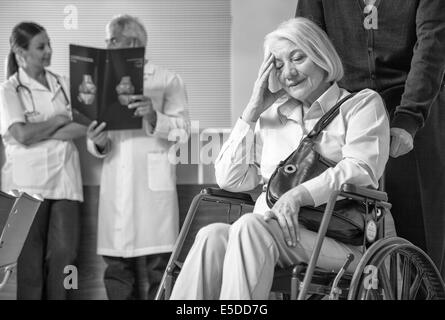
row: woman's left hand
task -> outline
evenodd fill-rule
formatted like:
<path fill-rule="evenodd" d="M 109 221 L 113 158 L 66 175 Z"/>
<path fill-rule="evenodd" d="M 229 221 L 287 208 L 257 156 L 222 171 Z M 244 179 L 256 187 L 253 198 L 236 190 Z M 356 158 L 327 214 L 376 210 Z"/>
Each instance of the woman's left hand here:
<path fill-rule="evenodd" d="M 300 185 L 283 194 L 269 211 L 266 212 L 264 216 L 265 221 L 269 221 L 273 219 L 277 220 L 283 232 L 284 238 L 288 246 L 296 246 L 298 240 L 300 242 L 300 233 L 298 219 L 298 215 L 301 207 L 303 206 L 314 205 L 314 201 L 308 190 L 304 186 Z"/>
<path fill-rule="evenodd" d="M 269 221 L 273 219 L 277 220 L 283 232 L 284 238 L 288 246 L 296 246 L 297 242 L 300 238 L 299 233 L 298 214 L 301 206 L 300 202 L 297 197 L 295 197 L 293 190 L 289 190 L 289 191 L 282 195 L 270 210 L 266 212 L 264 217 L 265 221 Z"/>

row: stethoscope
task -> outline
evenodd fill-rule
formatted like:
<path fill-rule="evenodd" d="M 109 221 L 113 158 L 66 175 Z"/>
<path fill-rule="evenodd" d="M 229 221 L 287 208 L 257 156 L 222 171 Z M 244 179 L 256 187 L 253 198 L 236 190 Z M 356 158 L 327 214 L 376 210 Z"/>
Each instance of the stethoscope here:
<path fill-rule="evenodd" d="M 26 111 L 24 116 L 28 119 L 30 117 L 36 116 L 40 114 L 36 109 L 35 101 L 34 100 L 31 89 L 23 84 L 21 81 L 20 77 L 20 73 L 21 72 L 17 71 L 17 80 L 18 84 L 15 90 L 19 98 L 24 109 L 27 110 L 21 94 L 20 93 L 21 90 L 25 90 L 27 92 L 31 99 L 32 107 L 32 111 Z M 70 101 L 66 92 L 58 76 L 48 70 L 45 70 L 56 79 L 57 83 L 61 90 L 63 94 L 66 104 L 67 109 L 70 109 Z"/>

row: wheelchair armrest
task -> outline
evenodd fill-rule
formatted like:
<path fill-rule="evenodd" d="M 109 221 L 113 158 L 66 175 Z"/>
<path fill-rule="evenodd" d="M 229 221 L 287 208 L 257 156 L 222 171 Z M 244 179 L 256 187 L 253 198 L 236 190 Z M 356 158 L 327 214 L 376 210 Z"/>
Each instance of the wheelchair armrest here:
<path fill-rule="evenodd" d="M 388 201 L 387 193 L 377 190 L 372 189 L 365 187 L 358 186 L 351 184 L 343 184 L 341 188 L 341 192 L 355 195 L 379 201 Z"/>
<path fill-rule="evenodd" d="M 206 188 L 200 191 L 203 194 L 225 198 L 231 199 L 235 199 L 243 201 L 247 204 L 251 205 L 255 205 L 255 203 L 250 194 L 244 193 L 236 193 L 217 188 Z"/>

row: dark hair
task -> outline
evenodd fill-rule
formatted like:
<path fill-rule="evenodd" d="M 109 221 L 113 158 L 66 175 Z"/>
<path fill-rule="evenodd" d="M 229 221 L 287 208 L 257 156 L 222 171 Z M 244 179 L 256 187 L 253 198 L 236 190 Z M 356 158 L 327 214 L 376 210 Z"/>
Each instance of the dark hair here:
<path fill-rule="evenodd" d="M 8 78 L 12 75 L 17 72 L 18 68 L 18 64 L 15 57 L 15 54 L 18 48 L 21 48 L 27 50 L 32 38 L 41 32 L 45 31 L 44 27 L 36 23 L 32 22 L 21 22 L 14 27 L 11 34 L 10 39 L 10 51 L 7 60 L 7 71 L 6 78 Z"/>

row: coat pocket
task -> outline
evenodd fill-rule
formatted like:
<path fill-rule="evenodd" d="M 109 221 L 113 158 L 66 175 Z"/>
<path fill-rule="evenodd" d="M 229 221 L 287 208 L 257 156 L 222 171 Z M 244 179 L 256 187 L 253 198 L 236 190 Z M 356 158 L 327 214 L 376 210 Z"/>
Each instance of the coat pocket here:
<path fill-rule="evenodd" d="M 48 171 L 48 150 L 45 148 L 37 148 L 39 149 L 18 150 L 13 153 L 12 158 L 13 183 L 22 187 L 41 187 L 46 185 L 49 176 Z"/>
<path fill-rule="evenodd" d="M 176 183 L 175 166 L 169 162 L 168 156 L 168 152 L 160 152 L 156 153 L 147 153 L 147 172 L 148 186 L 151 191 L 174 191 L 176 188 Z"/>

